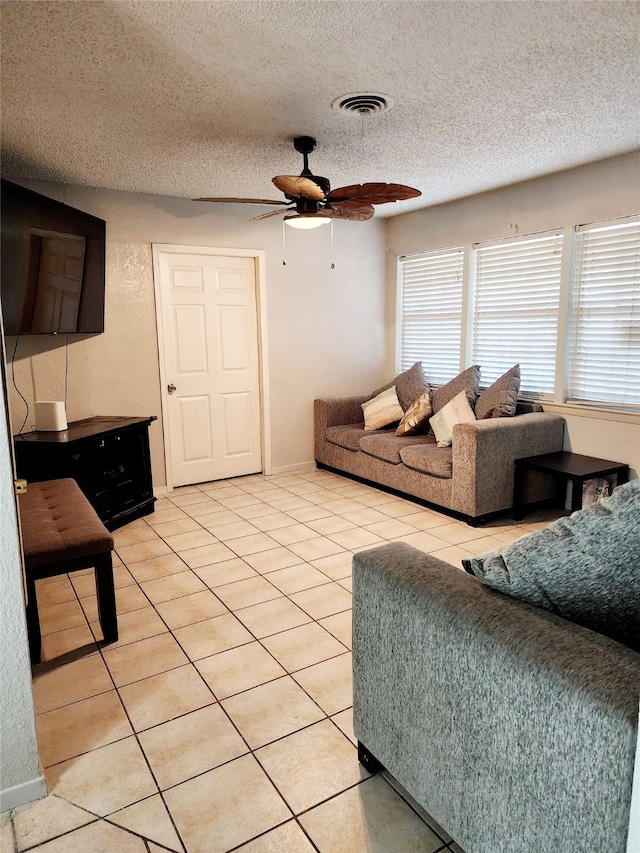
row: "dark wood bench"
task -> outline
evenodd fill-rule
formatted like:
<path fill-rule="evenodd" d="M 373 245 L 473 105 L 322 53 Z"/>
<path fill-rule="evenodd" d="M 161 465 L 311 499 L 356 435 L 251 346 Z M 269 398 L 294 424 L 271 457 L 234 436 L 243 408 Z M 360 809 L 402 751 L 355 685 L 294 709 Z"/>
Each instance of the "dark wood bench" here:
<path fill-rule="evenodd" d="M 42 579 L 94 567 L 99 618 L 105 642 L 115 642 L 118 638 L 117 617 L 112 562 L 113 538 L 73 479 L 62 479 L 29 484 L 27 492 L 18 496 L 23 545 L 27 591 L 27 605 L 26 610 L 31 662 L 39 663 L 41 655 L 41 633 L 38 611 L 36 581 Z"/>

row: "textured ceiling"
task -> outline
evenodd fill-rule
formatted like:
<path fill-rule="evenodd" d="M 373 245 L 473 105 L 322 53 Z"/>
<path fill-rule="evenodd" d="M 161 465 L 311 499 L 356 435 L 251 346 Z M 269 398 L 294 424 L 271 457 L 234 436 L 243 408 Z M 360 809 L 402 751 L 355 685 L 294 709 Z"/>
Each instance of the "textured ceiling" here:
<path fill-rule="evenodd" d="M 412 0 L 396 2 L 313 0 L 258 2 L 251 0 L 108 0 L 8 1 L 2 5 L 2 120 L 4 175 L 184 197 L 207 195 L 280 198 L 270 179 L 275 174 L 299 174 L 303 162 L 290 143 L 293 135 L 315 135 L 319 146 L 309 160 L 314 173 L 329 177 L 333 187 L 364 181 L 401 182 L 422 190 L 420 199 L 377 208 L 382 216 L 435 204 L 640 148 L 638 98 L 640 90 L 640 3 L 540 0 Z M 341 114 L 330 108 L 335 97 L 352 92 L 381 92 L 395 100 L 391 111 L 366 118 Z"/>

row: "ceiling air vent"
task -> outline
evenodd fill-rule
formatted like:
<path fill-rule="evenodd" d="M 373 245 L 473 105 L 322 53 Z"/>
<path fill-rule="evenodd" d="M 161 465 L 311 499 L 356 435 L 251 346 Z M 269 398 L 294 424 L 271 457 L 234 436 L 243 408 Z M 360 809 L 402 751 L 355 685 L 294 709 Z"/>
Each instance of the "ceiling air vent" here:
<path fill-rule="evenodd" d="M 393 101 L 389 96 L 377 93 L 356 93 L 339 96 L 332 103 L 332 107 L 338 111 L 353 115 L 371 115 L 383 112 L 389 109 L 393 106 Z"/>

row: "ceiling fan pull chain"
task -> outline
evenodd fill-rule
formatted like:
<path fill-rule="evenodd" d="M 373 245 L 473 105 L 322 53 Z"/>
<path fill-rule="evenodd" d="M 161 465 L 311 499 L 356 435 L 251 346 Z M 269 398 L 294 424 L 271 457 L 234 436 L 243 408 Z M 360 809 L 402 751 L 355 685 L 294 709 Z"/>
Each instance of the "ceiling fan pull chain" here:
<path fill-rule="evenodd" d="M 285 222 L 283 219 L 282 224 L 282 240 L 283 262 L 282 260 L 283 266 L 286 265 L 286 239 L 285 226 Z"/>
<path fill-rule="evenodd" d="M 334 258 L 334 223 L 332 218 L 330 223 L 331 235 L 331 263 L 330 267 L 332 270 L 335 269 Z"/>

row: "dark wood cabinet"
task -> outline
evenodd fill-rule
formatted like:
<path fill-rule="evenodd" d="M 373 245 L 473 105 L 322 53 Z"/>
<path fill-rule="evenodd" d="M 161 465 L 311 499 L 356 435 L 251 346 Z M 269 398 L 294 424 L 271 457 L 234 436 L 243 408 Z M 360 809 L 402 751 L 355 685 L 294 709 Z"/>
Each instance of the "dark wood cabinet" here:
<path fill-rule="evenodd" d="M 149 425 L 157 418 L 115 417 L 100 416 L 72 422 L 63 432 L 31 432 L 14 437 L 14 442 L 18 477 L 34 482 L 70 477 L 76 481 L 107 528 L 113 530 L 134 519 L 153 512 L 154 501 L 148 431 Z"/>

